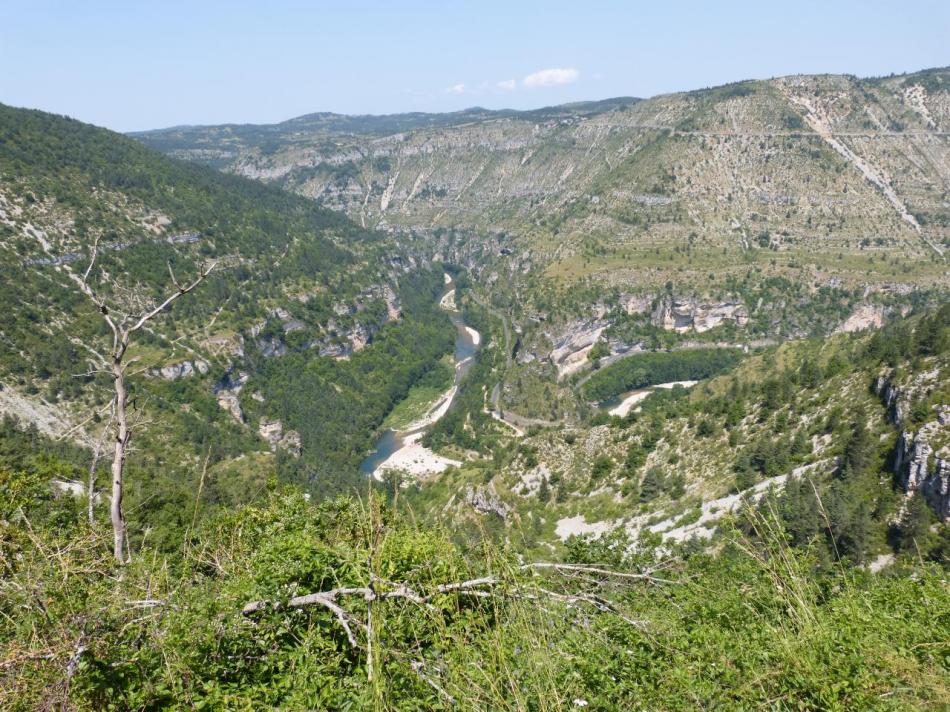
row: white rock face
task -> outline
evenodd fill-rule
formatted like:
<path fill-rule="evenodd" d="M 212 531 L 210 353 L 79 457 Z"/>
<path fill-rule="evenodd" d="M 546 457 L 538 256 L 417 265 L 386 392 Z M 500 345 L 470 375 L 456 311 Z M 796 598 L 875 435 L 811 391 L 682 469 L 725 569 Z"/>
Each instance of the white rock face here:
<path fill-rule="evenodd" d="M 386 304 L 387 312 L 387 319 L 390 321 L 394 321 L 399 319 L 401 315 L 401 306 L 398 298 L 393 289 L 387 285 L 383 289 L 383 296 Z"/>
<path fill-rule="evenodd" d="M 594 535 L 599 537 L 617 525 L 609 522 L 597 522 L 587 523 L 583 514 L 568 518 L 563 518 L 557 521 L 555 531 L 556 536 L 562 541 L 566 541 L 570 536 L 577 535 Z"/>
<path fill-rule="evenodd" d="M 557 369 L 559 379 L 584 367 L 588 359 L 588 353 L 599 340 L 607 325 L 602 322 L 588 322 L 573 326 L 559 336 L 552 339 L 554 346 L 549 356 L 551 361 Z"/>
<path fill-rule="evenodd" d="M 167 380 L 176 380 L 180 378 L 192 376 L 196 373 L 203 375 L 207 374 L 209 370 L 208 363 L 200 359 L 196 359 L 193 361 L 185 361 L 160 368 L 151 370 L 154 375 L 158 375 Z"/>
<path fill-rule="evenodd" d="M 895 469 L 907 494 L 920 492 L 943 521 L 950 519 L 950 447 L 946 446 L 935 452 L 930 442 L 945 427 L 938 419 L 924 425 L 914 434 L 907 431 L 902 432 L 898 445 L 895 463 Z"/>
<path fill-rule="evenodd" d="M 498 516 L 502 519 L 506 519 L 510 509 L 500 498 L 494 488 L 494 484 L 490 483 L 487 487 L 467 487 L 465 495 L 465 501 L 469 503 L 475 510 L 483 514 L 494 514 Z"/>
<path fill-rule="evenodd" d="M 621 304 L 628 315 L 639 314 L 644 314 L 650 311 L 652 300 L 649 296 L 633 295 L 623 295 L 621 298 Z"/>
<path fill-rule="evenodd" d="M 238 423 L 245 424 L 245 418 L 240 405 L 239 394 L 249 378 L 249 374 L 243 371 L 238 373 L 236 377 L 230 375 L 220 384 L 216 388 L 215 393 L 219 406 L 231 414 L 231 415 Z"/>
<path fill-rule="evenodd" d="M 261 418 L 259 425 L 259 434 L 270 444 L 271 450 L 275 451 L 279 447 L 290 452 L 295 456 L 299 456 L 301 443 L 299 433 L 293 430 L 289 430 L 284 434 L 282 422 L 278 420 L 269 421 L 265 418 Z"/>
<path fill-rule="evenodd" d="M 885 314 L 883 306 L 866 304 L 859 307 L 852 313 L 838 329 L 839 332 L 851 333 L 871 328 L 877 328 L 883 325 Z"/>
<path fill-rule="evenodd" d="M 550 354 L 551 361 L 556 364 L 561 363 L 580 350 L 594 345 L 599 339 L 607 324 L 596 322 L 594 323 L 580 324 L 569 329 L 554 341 L 555 345 Z"/>
<path fill-rule="evenodd" d="M 11 415 L 23 422 L 35 425 L 40 432 L 53 437 L 57 437 L 73 429 L 71 423 L 64 417 L 64 413 L 37 396 L 29 397 L 4 384 L 0 383 L 0 415 Z"/>
<path fill-rule="evenodd" d="M 934 407 L 934 419 L 923 424 L 917 430 L 903 429 L 898 440 L 893 466 L 899 482 L 908 495 L 919 492 L 943 521 L 950 520 L 950 445 L 946 444 L 950 438 L 950 405 L 942 402 Z M 941 369 L 935 369 L 917 374 L 911 381 L 895 386 L 890 377 L 880 376 L 876 381 L 875 390 L 888 410 L 888 416 L 895 425 L 903 426 L 905 415 L 914 399 L 927 395 L 940 383 Z"/>
<path fill-rule="evenodd" d="M 238 423 L 244 423 L 244 415 L 240 405 L 239 398 L 236 393 L 229 391 L 222 391 L 217 394 L 217 403 L 234 418 Z"/>
<path fill-rule="evenodd" d="M 691 331 L 702 333 L 728 322 L 733 322 L 743 328 L 748 322 L 748 311 L 744 305 L 738 302 L 703 303 L 687 299 L 660 302 L 653 315 L 653 323 L 662 328 L 680 333 Z"/>
<path fill-rule="evenodd" d="M 50 482 L 51 488 L 59 492 L 70 495 L 74 497 L 81 497 L 86 495 L 86 484 L 78 480 L 69 480 L 55 479 Z"/>

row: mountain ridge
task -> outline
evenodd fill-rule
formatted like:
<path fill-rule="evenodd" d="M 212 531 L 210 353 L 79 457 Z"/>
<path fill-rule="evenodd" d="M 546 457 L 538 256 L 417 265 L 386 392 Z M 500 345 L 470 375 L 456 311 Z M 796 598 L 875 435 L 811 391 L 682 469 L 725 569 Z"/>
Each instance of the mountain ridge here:
<path fill-rule="evenodd" d="M 536 123 L 531 112 L 454 125 L 420 127 L 373 138 L 291 123 L 248 129 L 269 134 L 252 140 L 219 127 L 191 132 L 140 134 L 136 137 L 174 155 L 279 185 L 347 213 L 362 224 L 388 229 L 459 228 L 475 232 L 504 231 L 514 234 L 538 262 L 560 264 L 561 274 L 575 268 L 564 260 L 582 255 L 596 265 L 596 251 L 623 252 L 621 245 L 657 241 L 663 246 L 680 245 L 692 231 L 731 249 L 737 243 L 746 252 L 760 221 L 815 236 L 814 220 L 845 219 L 835 232 L 857 234 L 884 227 L 900 240 L 919 240 L 924 249 L 942 253 L 950 220 L 946 197 L 950 172 L 946 167 L 949 69 L 936 69 L 874 80 L 838 75 L 798 75 L 768 80 L 744 81 L 706 89 L 662 95 L 618 106 L 605 105 L 587 116 L 562 106 Z M 788 216 L 767 215 L 783 205 Z M 901 223 L 917 234 L 902 236 Z M 281 134 L 281 125 L 295 130 Z"/>
<path fill-rule="evenodd" d="M 152 134 L 190 129 L 205 129 L 219 127 L 275 127 L 304 121 L 311 118 L 318 119 L 328 118 L 343 119 L 389 119 L 401 117 L 426 117 L 455 116 L 475 113 L 512 115 L 597 106 L 613 103 L 631 103 L 655 98 L 708 91 L 723 87 L 748 83 L 814 77 L 843 77 L 855 80 L 878 81 L 926 76 L 950 71 L 950 65 L 930 67 L 901 73 L 863 76 L 849 73 L 797 73 L 777 75 L 766 78 L 749 77 L 722 84 L 692 89 L 682 89 L 658 93 L 647 97 L 637 97 L 622 95 L 548 105 L 530 109 L 512 109 L 508 108 L 490 109 L 476 105 L 462 109 L 445 112 L 421 111 L 366 113 L 352 113 L 329 111 L 309 112 L 272 123 L 255 122 L 183 124 L 124 132 L 127 136 L 142 137 Z"/>

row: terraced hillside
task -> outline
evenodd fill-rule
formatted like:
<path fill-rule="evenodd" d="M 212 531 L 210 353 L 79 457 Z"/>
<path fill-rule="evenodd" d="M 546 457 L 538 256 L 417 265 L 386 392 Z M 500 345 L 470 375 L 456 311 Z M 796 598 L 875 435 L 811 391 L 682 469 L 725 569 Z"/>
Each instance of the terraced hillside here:
<path fill-rule="evenodd" d="M 950 244 L 950 69 L 879 79 L 824 75 L 752 81 L 638 101 L 624 100 L 530 112 L 463 112 L 457 115 L 410 115 L 361 120 L 317 115 L 270 126 L 185 127 L 141 134 L 136 137 L 175 156 L 212 164 L 225 170 L 276 184 L 347 213 L 363 225 L 429 231 L 459 227 L 471 235 L 506 234 L 511 243 L 507 250 L 520 266 L 569 283 L 593 274 L 599 283 L 625 287 L 663 284 L 671 278 L 692 288 L 721 289 L 726 278 L 753 268 L 815 284 L 842 283 L 888 288 L 896 285 L 948 285 L 945 252 Z"/>

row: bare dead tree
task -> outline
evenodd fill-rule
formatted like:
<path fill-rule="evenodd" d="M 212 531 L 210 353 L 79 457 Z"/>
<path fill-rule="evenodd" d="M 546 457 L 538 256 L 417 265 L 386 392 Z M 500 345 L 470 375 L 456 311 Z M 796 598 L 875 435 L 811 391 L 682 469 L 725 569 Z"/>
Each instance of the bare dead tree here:
<path fill-rule="evenodd" d="M 111 468 L 112 480 L 112 495 L 110 513 L 114 537 L 114 557 L 118 563 L 126 562 L 126 527 L 122 505 L 125 461 L 132 433 L 130 428 L 126 409 L 128 394 L 125 357 L 134 335 L 181 296 L 192 291 L 208 276 L 215 266 L 215 261 L 200 269 L 198 277 L 187 286 L 179 283 L 169 262 L 168 269 L 174 291 L 156 304 L 130 290 L 126 307 L 109 305 L 104 294 L 97 292 L 90 281 L 98 257 L 99 237 L 93 243 L 89 263 L 82 277 L 67 269 L 69 276 L 92 302 L 112 332 L 112 344 L 109 355 L 108 371 L 113 381 L 114 431 L 114 454 Z"/>

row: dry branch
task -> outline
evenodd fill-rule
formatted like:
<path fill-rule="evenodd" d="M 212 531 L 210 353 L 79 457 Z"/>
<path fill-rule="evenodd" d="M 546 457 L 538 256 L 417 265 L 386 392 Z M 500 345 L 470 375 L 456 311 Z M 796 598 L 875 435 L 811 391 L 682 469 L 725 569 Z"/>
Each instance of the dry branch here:
<path fill-rule="evenodd" d="M 376 579 L 374 587 L 344 587 L 293 597 L 283 603 L 265 599 L 249 602 L 243 607 L 242 614 L 249 615 L 266 610 L 298 609 L 313 606 L 321 606 L 333 612 L 346 633 L 351 646 L 360 648 L 353 633 L 354 626 L 366 632 L 368 627 L 339 604 L 339 599 L 350 596 L 359 596 L 369 604 L 376 600 L 401 599 L 432 609 L 431 601 L 436 595 L 457 594 L 482 598 L 505 597 L 536 601 L 550 599 L 572 606 L 580 604 L 588 605 L 599 611 L 616 615 L 630 625 L 641 627 L 647 623 L 624 616 L 610 601 L 591 593 L 560 593 L 543 587 L 530 585 L 513 585 L 503 591 L 496 590 L 506 582 L 498 576 L 484 576 L 463 581 L 438 584 L 430 594 L 419 593 L 405 584 L 396 584 Z M 538 562 L 517 567 L 522 571 L 551 571 L 564 574 L 579 573 L 594 574 L 606 579 L 636 580 L 656 584 L 675 583 L 671 580 L 658 578 L 649 573 L 622 572 L 586 565 Z M 381 591 L 376 587 L 382 582 L 394 587 Z"/>

